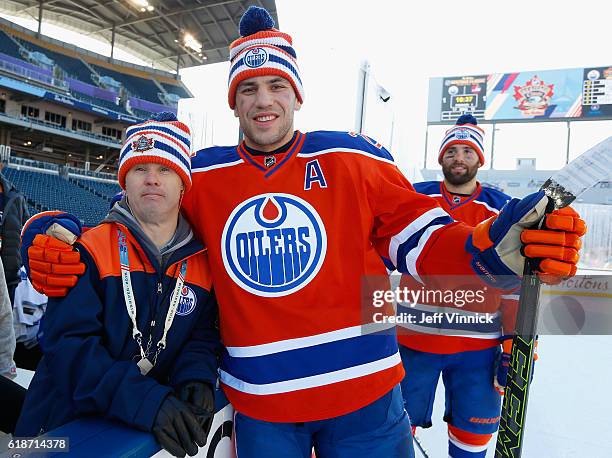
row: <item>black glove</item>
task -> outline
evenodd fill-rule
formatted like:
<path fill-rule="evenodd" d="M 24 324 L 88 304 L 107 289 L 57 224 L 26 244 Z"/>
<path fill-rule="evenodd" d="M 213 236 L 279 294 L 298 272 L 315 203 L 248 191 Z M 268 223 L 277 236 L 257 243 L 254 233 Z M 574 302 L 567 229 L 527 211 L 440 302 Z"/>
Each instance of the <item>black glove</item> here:
<path fill-rule="evenodd" d="M 211 427 L 215 411 L 214 410 L 215 403 L 214 395 L 214 391 L 211 385 L 207 383 L 198 381 L 189 381 L 178 386 L 177 391 L 179 399 L 188 405 L 196 417 L 200 425 L 205 433 L 205 437 L 207 437 Z"/>
<path fill-rule="evenodd" d="M 206 435 L 189 407 L 171 394 L 162 402 L 154 422 L 153 429 L 153 433 L 161 446 L 163 448 L 173 455 L 182 458 L 187 454 L 192 457 L 198 453 L 198 447 L 204 446 L 206 442 Z"/>

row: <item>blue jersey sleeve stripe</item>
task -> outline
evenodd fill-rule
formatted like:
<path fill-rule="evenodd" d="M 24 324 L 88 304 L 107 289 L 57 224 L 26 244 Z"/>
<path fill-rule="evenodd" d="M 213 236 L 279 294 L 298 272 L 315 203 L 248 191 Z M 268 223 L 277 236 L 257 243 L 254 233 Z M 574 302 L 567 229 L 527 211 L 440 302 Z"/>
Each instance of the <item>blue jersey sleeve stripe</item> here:
<path fill-rule="evenodd" d="M 362 135 L 347 132 L 333 131 L 317 131 L 308 133 L 307 138 L 301 151 L 299 156 L 320 154 L 322 152 L 341 152 L 354 153 L 373 156 L 388 161 L 395 162 L 388 150 L 374 140 Z"/>
<path fill-rule="evenodd" d="M 453 219 L 449 216 L 440 216 L 430 221 L 429 223 L 413 234 L 398 247 L 396 252 L 397 266 L 397 270 L 403 273 L 410 273 L 406 263 L 406 259 L 409 252 L 418 246 L 421 236 L 431 227 L 441 225 L 449 224 L 453 222 Z"/>
<path fill-rule="evenodd" d="M 230 147 L 216 147 L 206 148 L 198 151 L 194 157 L 192 157 L 192 170 L 201 169 L 213 166 L 238 162 L 242 159 L 237 152 L 235 146 Z"/>

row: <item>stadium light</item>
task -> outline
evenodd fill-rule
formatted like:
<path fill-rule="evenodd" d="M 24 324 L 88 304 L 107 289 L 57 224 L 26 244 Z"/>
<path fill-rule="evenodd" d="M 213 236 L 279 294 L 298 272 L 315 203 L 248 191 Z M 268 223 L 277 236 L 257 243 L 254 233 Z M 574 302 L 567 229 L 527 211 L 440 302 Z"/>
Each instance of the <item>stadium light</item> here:
<path fill-rule="evenodd" d="M 146 8 L 150 5 L 149 4 L 148 0 L 131 0 L 132 3 L 141 8 Z"/>
<path fill-rule="evenodd" d="M 142 12 L 151 12 L 154 10 L 154 6 L 151 5 L 148 0 L 131 0 L 132 3 Z"/>
<path fill-rule="evenodd" d="M 202 53 L 202 44 L 195 39 L 190 33 L 186 32 L 184 35 L 183 39 L 184 41 L 184 45 L 189 48 L 198 53 Z"/>

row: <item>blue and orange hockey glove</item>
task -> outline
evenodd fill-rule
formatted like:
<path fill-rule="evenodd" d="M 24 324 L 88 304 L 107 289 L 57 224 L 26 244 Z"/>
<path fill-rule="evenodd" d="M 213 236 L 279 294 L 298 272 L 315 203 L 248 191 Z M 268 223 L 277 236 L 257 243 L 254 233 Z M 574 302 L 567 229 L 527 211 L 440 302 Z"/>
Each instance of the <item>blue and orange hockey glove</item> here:
<path fill-rule="evenodd" d="M 69 289 L 75 285 L 78 279 L 77 275 L 83 275 L 86 266 L 80 261 L 80 254 L 72 246 L 81 233 L 82 227 L 80 221 L 74 216 L 64 212 L 56 211 L 49 211 L 36 214 L 27 221 L 22 230 L 21 239 L 21 254 L 25 268 L 34 288 L 39 292 L 51 297 L 61 297 L 66 295 Z"/>
<path fill-rule="evenodd" d="M 505 390 L 507 383 L 508 372 L 511 359 L 512 343 L 512 336 L 505 337 L 501 345 L 502 349 L 500 353 L 497 356 L 494 366 L 494 376 L 493 385 L 497 392 L 502 396 L 505 394 Z M 533 379 L 535 366 L 535 362 L 538 360 L 538 341 L 536 337 L 534 352 L 534 363 L 531 374 L 531 382 Z"/>
<path fill-rule="evenodd" d="M 499 214 L 477 225 L 473 233 L 466 242 L 466 250 L 472 254 L 472 269 L 488 283 L 497 288 L 511 290 L 518 286 L 523 272 L 525 258 L 529 259 L 541 279 L 548 283 L 557 283 L 563 279 L 575 275 L 581 244 L 580 237 L 586 233 L 586 224 L 574 210 L 569 207 L 546 214 L 547 209 L 551 211 L 552 205 L 548 197 L 541 191 L 520 199 L 513 199 L 507 203 Z"/>

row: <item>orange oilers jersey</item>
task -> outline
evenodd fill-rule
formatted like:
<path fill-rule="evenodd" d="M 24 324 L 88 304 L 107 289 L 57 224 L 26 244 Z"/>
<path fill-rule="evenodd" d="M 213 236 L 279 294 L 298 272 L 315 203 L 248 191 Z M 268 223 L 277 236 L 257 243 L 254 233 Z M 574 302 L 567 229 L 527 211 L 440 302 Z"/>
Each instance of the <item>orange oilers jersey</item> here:
<path fill-rule="evenodd" d="M 268 156 L 252 156 L 241 146 L 207 148 L 192 158 L 193 188 L 185 197 L 184 209 L 193 226 L 206 243 L 220 312 L 220 327 L 225 350 L 221 360 L 220 378 L 227 397 L 237 410 L 257 419 L 282 422 L 301 422 L 330 418 L 352 412 L 380 398 L 402 379 L 403 372 L 395 333 L 362 335 L 360 283 L 364 275 L 386 275 L 385 263 L 416 275 L 434 273 L 436 252 L 446 252 L 450 246 L 463 246 L 471 230 L 465 225 L 454 223 L 432 198 L 416 193 L 394 164 L 391 156 L 381 145 L 364 136 L 352 133 L 319 131 L 304 134 L 297 132 L 287 152 Z M 463 274 L 471 272 L 469 255 L 462 250 L 444 256 Z"/>
<path fill-rule="evenodd" d="M 498 345 L 501 335 L 513 333 L 519 294 L 503 293 L 491 289 L 485 292 L 486 300 L 481 303 L 468 304 L 457 307 L 439 304 L 421 303 L 413 304 L 410 308 L 410 314 L 415 316 L 414 323 L 403 323 L 397 333 L 400 344 L 416 350 L 432 353 L 446 354 L 484 349 Z M 453 194 L 447 190 L 443 182 L 430 181 L 414 184 L 415 191 L 431 196 L 436 199 L 442 208 L 456 220 L 474 226 L 483 221 L 498 214 L 501 209 L 511 198 L 497 189 L 482 186 L 479 182 L 475 191 L 470 195 Z M 424 316 L 432 316 L 440 312 L 465 317 L 465 323 L 449 322 L 445 314 L 441 320 L 431 319 L 428 323 Z M 420 287 L 412 277 L 403 276 L 401 287 L 416 288 Z M 469 318 L 479 314 L 483 317 L 482 322 L 475 324 Z M 399 308 L 400 314 L 403 309 L 401 304 Z"/>

